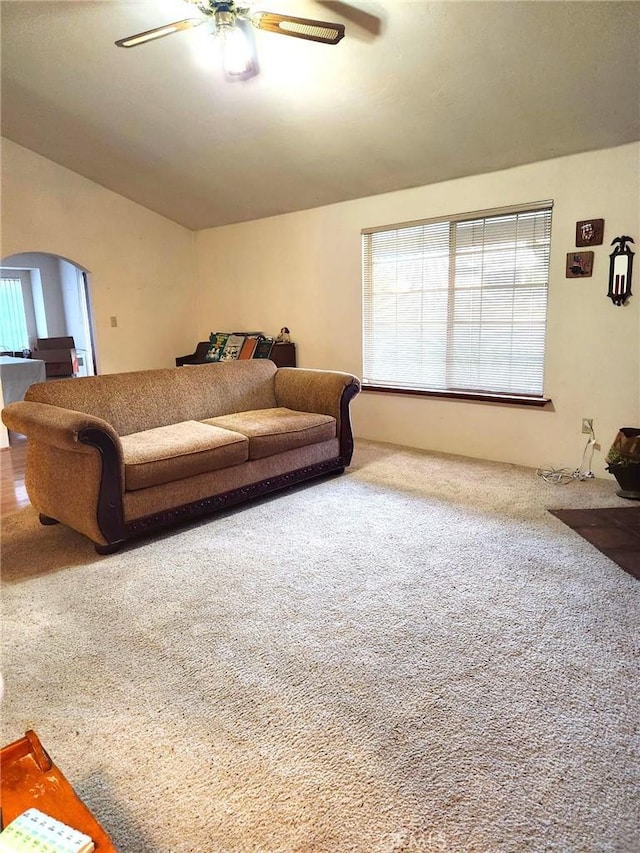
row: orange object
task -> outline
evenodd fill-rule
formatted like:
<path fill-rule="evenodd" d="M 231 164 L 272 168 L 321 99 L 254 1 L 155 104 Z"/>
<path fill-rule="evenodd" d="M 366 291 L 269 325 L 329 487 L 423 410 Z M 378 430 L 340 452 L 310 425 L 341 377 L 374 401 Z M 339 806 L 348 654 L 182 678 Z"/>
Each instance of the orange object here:
<path fill-rule="evenodd" d="M 5 826 L 29 808 L 34 807 L 54 818 L 90 836 L 96 845 L 96 853 L 118 853 L 105 831 L 77 795 L 71 785 L 59 769 L 55 766 L 33 730 L 25 732 L 25 737 L 6 746 L 0 752 L 0 803 L 2 811 L 2 826 Z"/>

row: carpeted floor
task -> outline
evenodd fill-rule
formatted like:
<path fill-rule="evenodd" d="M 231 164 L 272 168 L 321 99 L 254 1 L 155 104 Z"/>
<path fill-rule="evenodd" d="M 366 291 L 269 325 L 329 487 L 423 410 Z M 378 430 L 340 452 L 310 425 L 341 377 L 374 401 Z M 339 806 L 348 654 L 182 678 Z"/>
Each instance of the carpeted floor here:
<path fill-rule="evenodd" d="M 451 853 L 633 853 L 640 838 L 637 687 L 638 589 L 636 580 L 549 513 L 548 508 L 623 506 L 612 479 L 552 487 L 530 470 L 359 441 L 349 473 L 307 485 L 101 558 L 83 538 L 61 526 L 41 528 L 32 509 L 21 510 L 3 520 L 4 697 L 1 742 L 10 742 L 32 728 L 111 835 L 121 853 L 394 853 L 441 850 Z"/>

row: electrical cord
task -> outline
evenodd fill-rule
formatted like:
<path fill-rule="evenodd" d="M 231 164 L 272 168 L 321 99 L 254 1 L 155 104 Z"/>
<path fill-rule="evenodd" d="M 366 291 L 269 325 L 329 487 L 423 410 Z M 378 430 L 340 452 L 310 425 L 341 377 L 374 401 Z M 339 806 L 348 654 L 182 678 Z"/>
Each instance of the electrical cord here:
<path fill-rule="evenodd" d="M 538 468 L 536 471 L 536 475 L 543 479 L 545 482 L 557 485 L 566 485 L 575 479 L 574 472 L 567 468 L 556 469 L 550 466 L 548 467 Z"/>
<path fill-rule="evenodd" d="M 574 481 L 584 481 L 595 477 L 591 467 L 596 441 L 595 433 L 591 427 L 589 438 L 585 446 L 580 464 L 574 471 L 568 468 L 561 468 L 557 469 L 550 466 L 541 467 L 536 470 L 536 475 L 542 478 L 545 482 L 557 485 L 566 485 Z"/>

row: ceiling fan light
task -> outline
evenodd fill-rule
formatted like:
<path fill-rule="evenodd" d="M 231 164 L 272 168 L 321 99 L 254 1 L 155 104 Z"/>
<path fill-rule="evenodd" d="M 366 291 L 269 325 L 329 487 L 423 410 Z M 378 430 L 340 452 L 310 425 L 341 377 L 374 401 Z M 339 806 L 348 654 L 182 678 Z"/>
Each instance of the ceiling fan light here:
<path fill-rule="evenodd" d="M 253 74 L 254 66 L 253 49 L 241 27 L 236 26 L 232 28 L 223 28 L 219 31 L 222 42 L 222 56 L 225 73 L 229 78 L 244 78 Z"/>

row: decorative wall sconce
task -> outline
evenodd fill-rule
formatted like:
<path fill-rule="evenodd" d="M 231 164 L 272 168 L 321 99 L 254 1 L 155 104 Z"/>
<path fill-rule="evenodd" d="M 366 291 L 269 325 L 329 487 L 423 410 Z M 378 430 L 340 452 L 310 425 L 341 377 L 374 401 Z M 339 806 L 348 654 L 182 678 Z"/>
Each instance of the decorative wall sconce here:
<path fill-rule="evenodd" d="M 613 305 L 622 306 L 632 294 L 631 287 L 632 270 L 634 253 L 627 244 L 635 241 L 629 236 L 622 236 L 614 239 L 610 245 L 618 244 L 610 255 L 609 284 L 608 297 L 612 299 Z"/>

